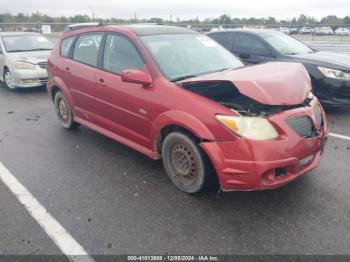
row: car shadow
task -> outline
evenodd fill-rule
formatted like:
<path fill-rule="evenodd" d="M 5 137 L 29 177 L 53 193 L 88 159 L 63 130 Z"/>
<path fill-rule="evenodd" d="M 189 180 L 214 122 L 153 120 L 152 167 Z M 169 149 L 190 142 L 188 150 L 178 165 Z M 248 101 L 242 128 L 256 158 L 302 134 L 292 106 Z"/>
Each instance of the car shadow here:
<path fill-rule="evenodd" d="M 46 87 L 45 85 L 37 87 L 27 88 L 19 88 L 13 91 L 12 90 L 8 90 L 4 85 L 4 84 L 0 82 L 0 88 L 8 92 L 20 94 L 28 94 L 43 93 L 47 91 Z"/>

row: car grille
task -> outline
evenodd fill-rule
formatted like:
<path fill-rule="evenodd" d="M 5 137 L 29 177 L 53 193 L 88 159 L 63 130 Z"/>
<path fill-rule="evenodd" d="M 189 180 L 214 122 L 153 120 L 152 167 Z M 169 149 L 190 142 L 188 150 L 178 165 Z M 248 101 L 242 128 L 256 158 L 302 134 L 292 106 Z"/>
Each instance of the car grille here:
<path fill-rule="evenodd" d="M 48 82 L 48 78 L 40 78 L 39 80 L 42 84 L 46 84 Z"/>
<path fill-rule="evenodd" d="M 299 116 L 297 117 L 291 118 L 286 120 L 287 123 L 299 136 L 304 137 L 310 137 L 312 133 L 312 123 L 310 118 L 306 116 Z"/>
<path fill-rule="evenodd" d="M 316 125 L 314 128 L 313 126 L 311 118 L 305 115 L 292 118 L 286 120 L 286 122 L 290 128 L 292 128 L 299 136 L 304 137 L 311 137 L 315 136 L 319 134 L 319 131 L 323 123 L 322 115 L 320 107 L 317 107 L 314 113 Z"/>
<path fill-rule="evenodd" d="M 42 69 L 46 69 L 47 67 L 47 62 L 39 62 L 38 64 Z"/>

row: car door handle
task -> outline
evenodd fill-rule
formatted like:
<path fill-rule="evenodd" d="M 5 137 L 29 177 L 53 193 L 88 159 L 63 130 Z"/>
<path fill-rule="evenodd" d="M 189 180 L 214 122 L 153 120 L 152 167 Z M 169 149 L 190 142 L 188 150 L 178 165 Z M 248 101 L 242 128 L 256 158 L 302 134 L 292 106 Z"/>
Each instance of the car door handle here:
<path fill-rule="evenodd" d="M 98 81 L 98 85 L 99 84 L 103 86 L 106 86 L 106 83 L 104 79 L 102 78 L 101 77 Z"/>
<path fill-rule="evenodd" d="M 65 67 L 65 71 L 69 73 L 70 73 L 70 68 L 69 67 Z"/>

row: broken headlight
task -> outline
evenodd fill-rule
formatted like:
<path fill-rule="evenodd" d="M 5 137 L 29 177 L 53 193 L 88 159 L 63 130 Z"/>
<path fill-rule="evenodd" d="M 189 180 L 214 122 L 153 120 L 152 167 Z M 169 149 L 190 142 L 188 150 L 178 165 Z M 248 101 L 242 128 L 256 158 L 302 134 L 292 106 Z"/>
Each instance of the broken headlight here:
<path fill-rule="evenodd" d="M 268 140 L 273 139 L 278 137 L 278 133 L 268 120 L 264 118 L 260 117 L 250 117 L 236 116 L 220 115 L 216 115 L 216 119 L 228 129 L 238 135 L 242 137 L 248 138 L 254 140 Z"/>
<path fill-rule="evenodd" d="M 322 67 L 318 67 L 318 68 L 324 76 L 328 77 L 329 78 L 339 79 L 344 80 L 350 80 L 350 73 L 349 73 L 339 70 L 328 68 Z"/>

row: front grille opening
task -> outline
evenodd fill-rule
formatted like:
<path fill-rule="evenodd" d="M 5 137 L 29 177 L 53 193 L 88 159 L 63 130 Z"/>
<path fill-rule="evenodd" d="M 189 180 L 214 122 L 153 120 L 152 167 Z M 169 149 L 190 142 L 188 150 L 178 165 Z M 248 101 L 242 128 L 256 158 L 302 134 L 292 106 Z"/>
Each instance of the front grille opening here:
<path fill-rule="evenodd" d="M 39 62 L 38 64 L 42 69 L 46 69 L 47 67 L 47 62 Z"/>
<path fill-rule="evenodd" d="M 300 137 L 308 138 L 317 136 L 320 134 L 320 130 L 323 125 L 324 125 L 322 115 L 321 109 L 319 106 L 315 109 L 314 113 L 315 121 L 315 125 L 312 124 L 311 118 L 305 115 L 294 117 L 286 120 L 286 122 L 290 128 L 294 130 Z"/>
<path fill-rule="evenodd" d="M 275 176 L 277 177 L 281 177 L 287 174 L 287 169 L 285 168 L 276 168 L 275 171 Z"/>
<path fill-rule="evenodd" d="M 304 137 L 310 137 L 310 136 L 312 133 L 312 129 L 313 129 L 311 120 L 309 117 L 305 116 L 300 116 L 292 118 L 286 120 L 287 123 L 299 136 Z"/>

